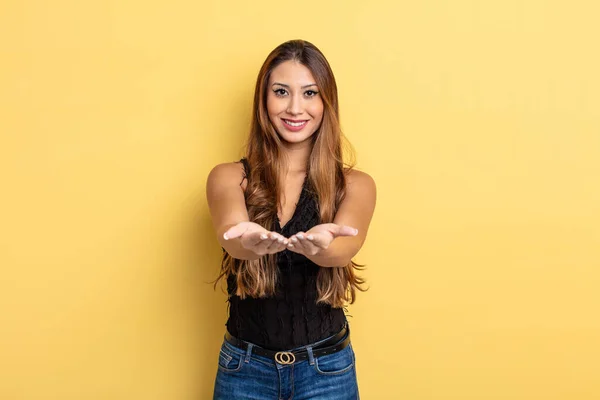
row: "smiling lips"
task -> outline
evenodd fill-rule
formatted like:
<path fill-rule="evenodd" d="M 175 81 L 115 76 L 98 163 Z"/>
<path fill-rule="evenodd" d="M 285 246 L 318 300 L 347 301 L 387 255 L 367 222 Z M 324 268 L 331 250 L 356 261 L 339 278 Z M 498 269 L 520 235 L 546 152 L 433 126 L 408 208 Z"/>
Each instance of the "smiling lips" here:
<path fill-rule="evenodd" d="M 296 120 L 282 119 L 283 122 L 285 127 L 289 130 L 295 132 L 302 130 L 306 124 L 307 124 L 308 120 Z"/>

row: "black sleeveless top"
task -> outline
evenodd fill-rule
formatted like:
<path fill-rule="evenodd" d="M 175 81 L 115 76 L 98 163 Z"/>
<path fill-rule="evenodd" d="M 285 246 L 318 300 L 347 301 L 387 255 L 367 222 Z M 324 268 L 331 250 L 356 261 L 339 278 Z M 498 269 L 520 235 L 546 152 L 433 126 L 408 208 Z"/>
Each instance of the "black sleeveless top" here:
<path fill-rule="evenodd" d="M 247 297 L 242 300 L 236 293 L 235 277 L 231 274 L 227 279 L 229 316 L 226 326 L 230 334 L 240 339 L 248 341 L 265 348 L 276 350 L 286 350 L 316 342 L 340 331 L 346 322 L 346 317 L 343 308 L 334 308 L 326 304 L 316 304 L 317 294 L 316 283 L 317 273 L 321 267 L 314 263 L 304 256 L 286 249 L 277 254 L 277 264 L 279 268 L 279 278 L 275 295 L 267 298 L 257 298 Z M 272 231 L 277 232 L 288 238 L 299 231 L 305 232 L 319 223 L 318 203 L 309 186 L 309 180 L 305 178 L 299 200 L 292 218 L 282 228 L 277 217 L 274 218 Z M 242 159 L 247 176 L 247 160 Z"/>

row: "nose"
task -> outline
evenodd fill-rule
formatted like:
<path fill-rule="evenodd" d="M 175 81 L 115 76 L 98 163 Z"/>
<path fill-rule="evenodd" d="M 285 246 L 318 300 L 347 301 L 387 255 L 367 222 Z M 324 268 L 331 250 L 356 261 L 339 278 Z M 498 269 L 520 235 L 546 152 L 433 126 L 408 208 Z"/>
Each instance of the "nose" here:
<path fill-rule="evenodd" d="M 302 114 L 302 107 L 301 100 L 300 96 L 296 96 L 292 95 L 294 96 L 290 96 L 290 101 L 289 99 L 287 110 L 285 111 L 291 115 L 297 115 Z"/>

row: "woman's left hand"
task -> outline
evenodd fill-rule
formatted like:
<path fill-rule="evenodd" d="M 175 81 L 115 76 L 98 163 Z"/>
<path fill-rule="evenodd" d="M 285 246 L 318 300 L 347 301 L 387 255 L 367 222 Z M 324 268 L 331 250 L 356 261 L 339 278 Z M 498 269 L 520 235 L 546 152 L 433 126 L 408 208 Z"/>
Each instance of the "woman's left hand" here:
<path fill-rule="evenodd" d="M 299 232 L 291 236 L 288 243 L 287 248 L 291 251 L 308 256 L 313 256 L 318 255 L 329 247 L 335 238 L 346 236 L 357 236 L 358 230 L 349 226 L 342 226 L 332 223 L 328 223 L 315 226 L 306 232 Z"/>

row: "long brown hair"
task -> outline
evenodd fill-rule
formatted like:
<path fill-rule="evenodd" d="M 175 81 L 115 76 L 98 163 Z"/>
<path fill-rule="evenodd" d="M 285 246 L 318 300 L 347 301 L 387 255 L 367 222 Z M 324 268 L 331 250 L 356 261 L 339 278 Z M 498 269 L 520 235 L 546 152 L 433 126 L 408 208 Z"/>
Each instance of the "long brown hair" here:
<path fill-rule="evenodd" d="M 287 171 L 287 160 L 283 151 L 283 144 L 268 116 L 266 105 L 268 83 L 272 70 L 285 61 L 293 60 L 307 67 L 315 78 L 324 107 L 323 117 L 320 127 L 312 136 L 312 149 L 307 163 L 308 181 L 317 197 L 321 223 L 331 223 L 346 193 L 346 172 L 353 168 L 353 163 L 344 164 L 342 142 L 346 143 L 349 154 L 353 159 L 352 148 L 343 135 L 340 126 L 337 87 L 333 73 L 327 60 L 318 48 L 309 42 L 301 40 L 293 40 L 281 44 L 270 53 L 260 69 L 255 88 L 251 128 L 246 149 L 246 157 L 249 168 L 245 196 L 249 219 L 268 230 L 272 230 L 281 199 L 282 178 L 279 171 Z M 274 253 L 255 260 L 243 260 L 235 259 L 225 252 L 220 274 L 214 285 L 223 277 L 232 274 L 236 277 L 237 292 L 240 297 L 266 297 L 274 294 L 278 276 L 278 270 Z M 355 274 L 355 270 L 364 267 L 352 261 L 347 266 L 320 268 L 317 278 L 317 302 L 339 307 L 355 301 L 356 289 L 366 291 L 360 286 L 366 282 Z"/>

